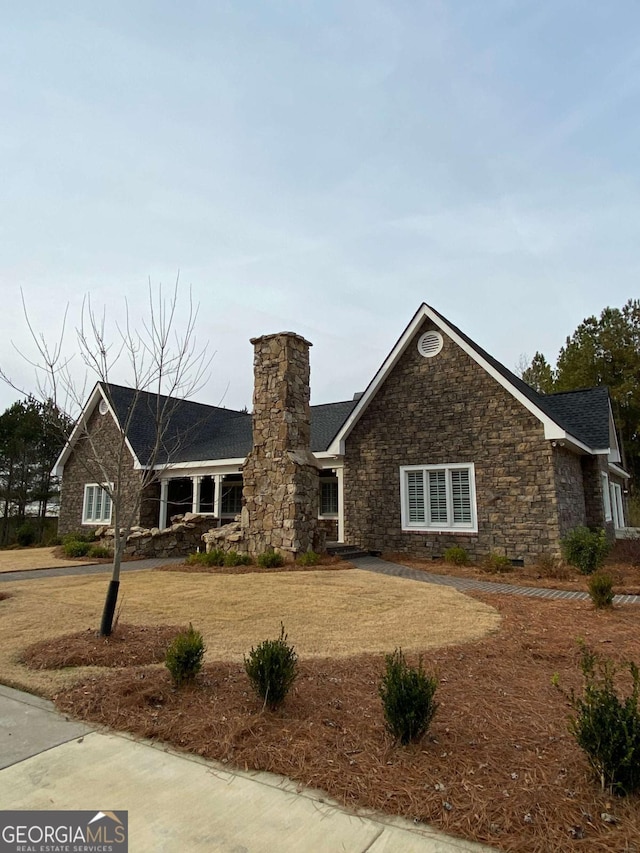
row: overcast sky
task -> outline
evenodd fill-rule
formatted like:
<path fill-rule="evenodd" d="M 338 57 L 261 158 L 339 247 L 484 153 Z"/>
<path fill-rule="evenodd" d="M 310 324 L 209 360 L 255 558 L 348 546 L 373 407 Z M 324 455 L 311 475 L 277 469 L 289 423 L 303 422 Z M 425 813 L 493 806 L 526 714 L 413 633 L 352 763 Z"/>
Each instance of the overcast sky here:
<path fill-rule="evenodd" d="M 521 354 L 542 350 L 551 360 L 582 318 L 640 295 L 640 4 L 635 0 L 512 0 L 283 1 L 103 0 L 41 2 L 0 0 L 1 214 L 0 221 L 0 365 L 28 387 L 32 377 L 10 343 L 28 349 L 19 298 L 22 287 L 34 327 L 54 340 L 67 303 L 73 327 L 85 292 L 116 321 L 128 297 L 134 318 L 144 307 L 147 280 L 170 287 L 177 275 L 199 304 L 198 338 L 216 352 L 209 381 L 197 399 L 236 408 L 252 404 L 252 335 L 294 330 L 312 340 L 312 403 L 349 399 L 365 387 L 420 304 L 427 301 L 513 370 Z M 0 411 L 18 398 L 15 390 L 1 386 Z M 113 378 L 129 381 L 124 369 Z"/>

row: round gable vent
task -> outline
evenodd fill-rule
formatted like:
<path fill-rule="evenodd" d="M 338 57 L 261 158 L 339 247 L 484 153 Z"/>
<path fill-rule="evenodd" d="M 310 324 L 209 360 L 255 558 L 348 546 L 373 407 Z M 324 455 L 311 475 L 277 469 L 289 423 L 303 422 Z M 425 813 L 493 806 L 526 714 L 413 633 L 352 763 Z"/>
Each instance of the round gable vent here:
<path fill-rule="evenodd" d="M 103 399 L 101 399 L 99 405 L 99 411 L 100 415 L 105 415 L 108 411 L 108 406 L 107 402 Z"/>
<path fill-rule="evenodd" d="M 417 346 L 419 354 L 426 358 L 431 358 L 437 355 L 442 350 L 443 344 L 443 339 L 441 334 L 436 331 L 430 331 L 425 333 L 419 338 Z"/>

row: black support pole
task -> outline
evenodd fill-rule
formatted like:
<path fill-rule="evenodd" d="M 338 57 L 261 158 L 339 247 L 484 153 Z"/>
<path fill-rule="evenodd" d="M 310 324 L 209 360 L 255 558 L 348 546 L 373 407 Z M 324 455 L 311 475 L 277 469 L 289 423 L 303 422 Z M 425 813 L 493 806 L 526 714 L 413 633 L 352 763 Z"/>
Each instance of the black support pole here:
<path fill-rule="evenodd" d="M 111 636 L 112 630 L 113 620 L 117 601 L 120 582 L 111 580 L 109 584 L 101 621 L 100 632 L 100 636 Z"/>

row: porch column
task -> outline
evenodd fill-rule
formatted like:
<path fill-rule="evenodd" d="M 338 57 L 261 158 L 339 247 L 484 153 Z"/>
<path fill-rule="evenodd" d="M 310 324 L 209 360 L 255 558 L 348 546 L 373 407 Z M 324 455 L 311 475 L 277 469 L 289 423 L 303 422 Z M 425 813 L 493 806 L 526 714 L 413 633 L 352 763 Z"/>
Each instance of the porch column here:
<path fill-rule="evenodd" d="M 216 474 L 213 475 L 214 485 L 214 514 L 218 520 L 219 526 L 221 523 L 221 508 L 222 486 L 223 475 Z"/>
<path fill-rule="evenodd" d="M 202 477 L 200 476 L 193 476 L 192 479 L 192 510 L 191 510 L 193 514 L 198 514 L 200 506 L 201 485 Z"/>
<path fill-rule="evenodd" d="M 159 529 L 165 529 L 167 525 L 168 488 L 169 480 L 165 478 L 160 481 L 161 488 L 160 491 L 159 524 Z"/>
<path fill-rule="evenodd" d="M 344 469 L 341 467 L 336 468 L 336 475 L 338 483 L 338 541 L 342 543 L 345 539 L 344 522 L 344 477 L 343 479 Z"/>

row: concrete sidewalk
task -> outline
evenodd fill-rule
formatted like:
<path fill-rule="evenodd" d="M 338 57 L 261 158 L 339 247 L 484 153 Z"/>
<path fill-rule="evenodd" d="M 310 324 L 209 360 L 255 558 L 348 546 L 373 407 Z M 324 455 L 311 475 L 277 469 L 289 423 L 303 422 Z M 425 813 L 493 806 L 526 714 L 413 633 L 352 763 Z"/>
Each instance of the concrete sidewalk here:
<path fill-rule="evenodd" d="M 472 853 L 486 853 L 490 848 L 448 837 L 407 821 L 370 813 L 355 814 L 338 806 L 320 793 L 299 788 L 289 780 L 267 773 L 232 771 L 215 762 L 207 761 L 122 735 L 102 732 L 64 718 L 45 700 L 0 685 L 0 809 L 42 809 L 128 810 L 129 816 L 130 851 L 225 853 L 336 853 Z"/>

